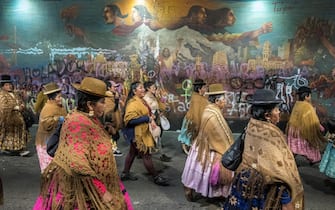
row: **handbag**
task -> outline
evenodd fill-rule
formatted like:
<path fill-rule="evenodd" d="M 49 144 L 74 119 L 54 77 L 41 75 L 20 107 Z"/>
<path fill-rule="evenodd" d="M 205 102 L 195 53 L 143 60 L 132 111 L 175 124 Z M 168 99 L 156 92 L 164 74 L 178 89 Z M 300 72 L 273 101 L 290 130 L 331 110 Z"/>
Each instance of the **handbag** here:
<path fill-rule="evenodd" d="M 59 122 L 55 130 L 52 134 L 47 140 L 46 145 L 47 143 L 47 153 L 52 157 L 54 157 L 56 151 L 58 147 L 59 139 L 62 126 L 63 122 Z"/>
<path fill-rule="evenodd" d="M 235 171 L 238 167 L 242 161 L 242 156 L 244 149 L 245 130 L 244 128 L 244 130 L 238 138 L 229 148 L 222 156 L 221 162 L 224 167 L 230 170 Z"/>
<path fill-rule="evenodd" d="M 170 123 L 168 119 L 163 115 L 160 116 L 160 121 L 162 129 L 165 130 L 165 131 L 170 129 Z"/>

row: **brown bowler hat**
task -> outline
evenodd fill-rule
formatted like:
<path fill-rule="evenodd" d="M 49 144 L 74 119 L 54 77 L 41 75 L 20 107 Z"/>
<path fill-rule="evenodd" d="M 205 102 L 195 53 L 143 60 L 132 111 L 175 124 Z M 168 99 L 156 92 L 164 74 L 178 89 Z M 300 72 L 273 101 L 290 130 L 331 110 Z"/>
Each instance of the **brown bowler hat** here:
<path fill-rule="evenodd" d="M 88 94 L 91 95 L 101 97 L 106 97 L 107 95 L 105 94 L 107 90 L 106 83 L 101 80 L 91 77 L 85 77 L 81 82 L 80 84 L 75 84 L 77 83 L 72 84 L 73 87 L 78 90 Z"/>
<path fill-rule="evenodd" d="M 56 83 L 52 82 L 47 84 L 44 86 L 44 92 L 43 90 L 44 95 L 46 95 L 57 92 L 61 91 L 61 89 Z"/>
<path fill-rule="evenodd" d="M 204 94 L 206 95 L 221 95 L 226 93 L 226 91 L 224 91 L 223 86 L 221 83 L 217 83 L 209 85 L 208 90 L 209 91 Z"/>

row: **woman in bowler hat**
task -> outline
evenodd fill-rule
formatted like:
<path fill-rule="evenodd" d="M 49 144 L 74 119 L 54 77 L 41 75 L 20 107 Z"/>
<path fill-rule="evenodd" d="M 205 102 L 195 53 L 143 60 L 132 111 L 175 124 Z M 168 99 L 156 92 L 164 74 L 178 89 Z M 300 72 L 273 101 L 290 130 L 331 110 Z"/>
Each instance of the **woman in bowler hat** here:
<path fill-rule="evenodd" d="M 0 86 L 1 86 L 0 95 L 0 150 L 6 154 L 13 155 L 27 156 L 30 152 L 26 150 L 28 140 L 29 140 L 28 130 L 26 129 L 26 125 L 22 113 L 25 107 L 22 100 L 14 91 L 13 82 L 10 75 L 1 75 Z"/>
<path fill-rule="evenodd" d="M 248 101 L 251 105 L 251 117 L 246 128 L 242 161 L 236 171 L 234 180 L 230 194 L 225 202 L 224 209 L 231 210 L 263 209 L 300 210 L 304 209 L 303 197 L 304 193 L 302 182 L 293 156 L 287 144 L 286 138 L 282 131 L 276 125 L 280 119 L 280 111 L 278 105 L 282 102 L 275 97 L 275 92 L 268 89 L 257 89 L 251 99 Z"/>
<path fill-rule="evenodd" d="M 77 109 L 68 115 L 62 126 L 58 148 L 52 161 L 43 172 L 42 177 L 40 194 L 33 208 L 34 210 L 47 209 L 84 209 L 99 209 L 104 210 L 111 209 L 126 210 L 133 209 L 129 197 L 118 177 L 116 162 L 112 152 L 112 145 L 109 134 L 105 130 L 99 119 L 103 115 L 105 107 L 106 85 L 103 81 L 90 77 L 85 77 L 80 84 L 72 84 L 77 93 Z"/>

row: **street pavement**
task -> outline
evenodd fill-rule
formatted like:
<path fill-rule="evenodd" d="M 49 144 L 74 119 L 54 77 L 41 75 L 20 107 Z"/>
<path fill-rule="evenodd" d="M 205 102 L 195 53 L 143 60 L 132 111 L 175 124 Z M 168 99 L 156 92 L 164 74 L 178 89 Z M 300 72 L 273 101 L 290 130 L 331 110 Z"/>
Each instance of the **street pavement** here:
<path fill-rule="evenodd" d="M 141 159 L 135 159 L 133 166 L 131 170 L 140 179 L 136 181 L 125 181 L 124 183 L 131 197 L 135 210 L 170 210 L 174 209 L 183 210 L 215 210 L 219 208 L 212 204 L 207 203 L 205 199 L 201 199 L 196 202 L 189 202 L 185 199 L 181 182 L 181 176 L 184 165 L 187 156 L 182 152 L 181 145 L 177 140 L 178 132 L 174 131 L 167 131 L 163 133 L 163 152 L 172 157 L 172 162 L 161 162 L 158 154 L 153 155 L 154 164 L 157 169 L 161 171 L 162 176 L 169 178 L 171 185 L 166 187 L 155 185 L 145 169 Z M 5 198 L 5 202 L 4 206 L 0 207 L 0 210 L 26 210 L 31 209 L 39 192 L 40 182 L 40 171 L 33 140 L 28 145 L 28 149 L 33 153 L 30 157 L 23 157 L 0 155 L 0 175 L 3 181 Z M 305 192 L 305 210 L 324 210 L 335 209 L 334 205 L 335 195 L 335 179 L 329 179 L 318 171 L 317 166 L 310 167 L 302 158 L 298 161 L 300 165 L 299 170 L 303 181 Z M 121 173 L 124 160 L 128 150 L 128 146 L 123 139 L 119 139 L 119 149 L 125 154 L 120 157 L 116 157 L 118 168 Z M 31 132 L 33 139 L 37 128 L 36 125 L 31 128 Z"/>

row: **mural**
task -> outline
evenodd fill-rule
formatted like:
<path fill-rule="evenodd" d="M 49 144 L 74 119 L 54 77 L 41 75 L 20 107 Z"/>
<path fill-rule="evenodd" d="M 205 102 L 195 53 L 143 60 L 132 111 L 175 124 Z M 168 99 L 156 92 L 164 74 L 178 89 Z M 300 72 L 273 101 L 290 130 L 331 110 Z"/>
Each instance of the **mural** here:
<path fill-rule="evenodd" d="M 319 113 L 324 117 L 335 117 L 334 103 L 335 91 L 335 14 L 333 13 L 335 6 L 331 0 L 270 0 L 266 1 L 174 0 L 152 0 L 142 1 L 138 0 L 106 1 L 83 0 L 34 1 L 24 7 L 23 1 L 0 1 L 0 72 L 13 74 L 18 87 L 33 87 L 35 93 L 40 84 L 56 80 L 62 87 L 69 110 L 73 105 L 74 91 L 70 84 L 79 81 L 86 76 L 92 76 L 103 79 L 111 79 L 121 84 L 125 94 L 129 84 L 135 80 L 154 80 L 160 89 L 161 99 L 168 102 L 169 117 L 176 120 L 174 129 L 178 129 L 182 118 L 187 110 L 193 81 L 199 77 L 210 83 L 222 83 L 227 91 L 228 106 L 225 112 L 226 118 L 237 119 L 248 117 L 249 105 L 245 103 L 246 98 L 258 88 L 269 88 L 275 90 L 278 98 L 283 99 L 282 110 L 288 114 L 294 102 L 295 89 L 308 84 L 314 89 L 313 99 Z"/>

